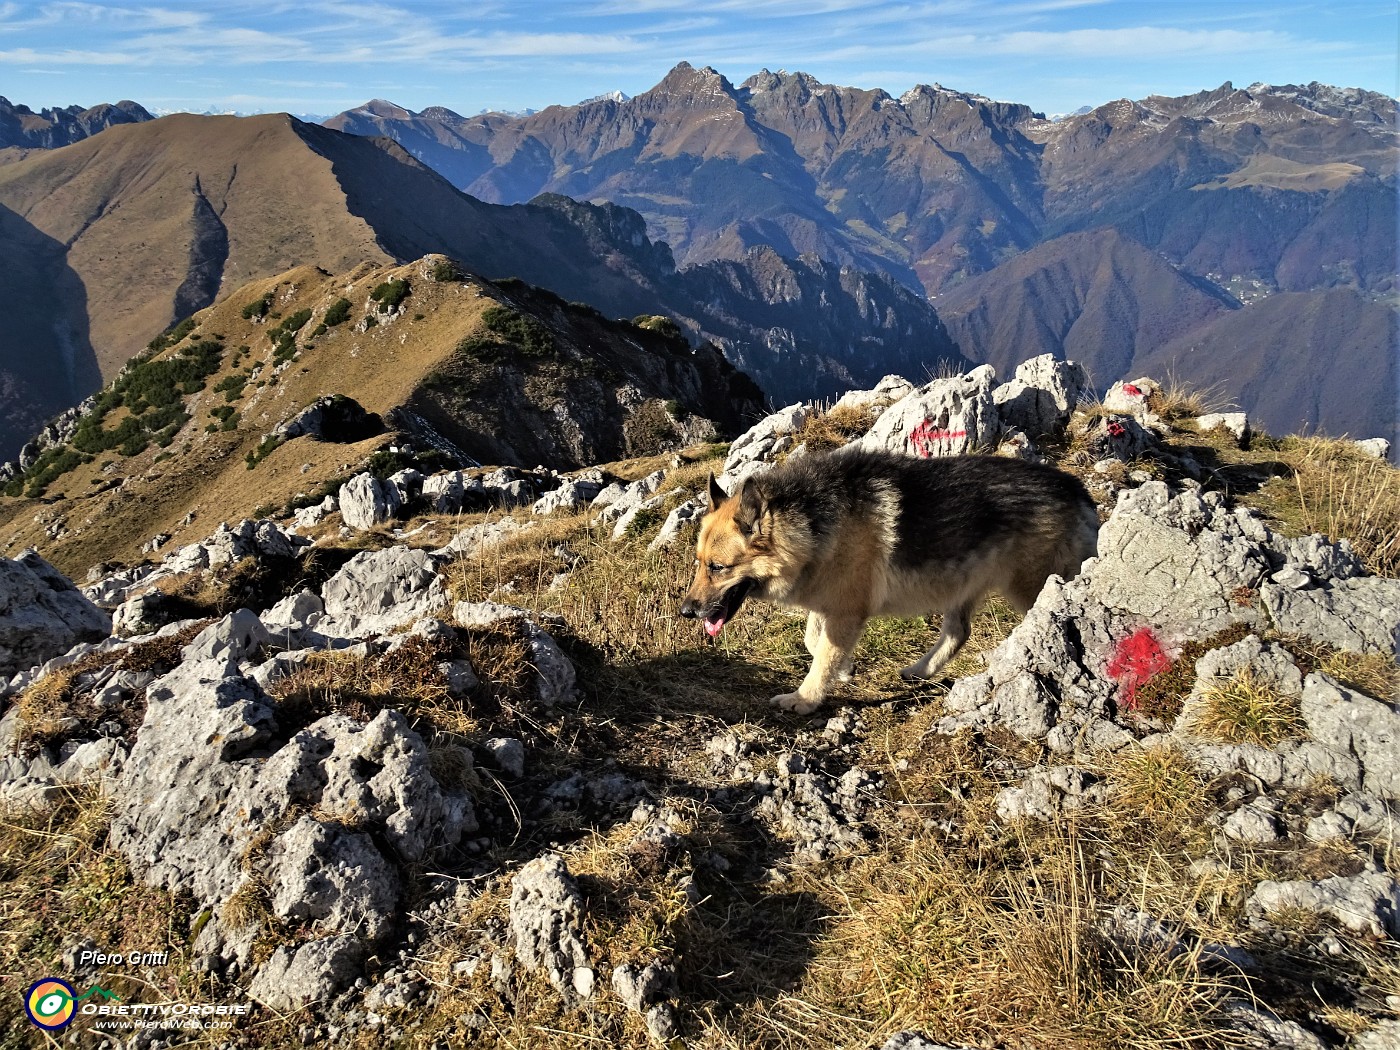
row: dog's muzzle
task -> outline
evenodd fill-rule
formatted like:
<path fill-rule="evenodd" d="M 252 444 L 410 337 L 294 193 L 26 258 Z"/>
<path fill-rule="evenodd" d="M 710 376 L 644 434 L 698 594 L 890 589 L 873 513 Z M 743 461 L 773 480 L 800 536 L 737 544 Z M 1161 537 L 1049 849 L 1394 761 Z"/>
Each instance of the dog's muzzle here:
<path fill-rule="evenodd" d="M 718 635 L 725 623 L 735 615 L 756 581 L 749 579 L 741 579 L 723 592 L 707 605 L 703 605 L 697 598 L 687 598 L 680 610 L 681 615 L 690 618 L 703 617 L 705 630 L 712 637 Z"/>

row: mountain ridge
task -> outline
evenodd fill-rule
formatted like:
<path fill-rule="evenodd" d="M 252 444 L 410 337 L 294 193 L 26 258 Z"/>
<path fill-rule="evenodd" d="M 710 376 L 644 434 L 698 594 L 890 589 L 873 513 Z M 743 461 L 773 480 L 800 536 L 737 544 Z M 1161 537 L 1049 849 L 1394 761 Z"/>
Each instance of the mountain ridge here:
<path fill-rule="evenodd" d="M 517 276 L 617 316 L 668 314 L 697 342 L 713 341 L 732 357 L 741 356 L 775 397 L 834 396 L 851 381 L 873 381 L 886 373 L 959 361 L 933 309 L 897 284 L 764 254 L 752 279 L 677 271 L 668 246 L 649 241 L 641 217 L 617 206 L 579 204 L 558 196 L 512 206 L 490 205 L 464 194 L 392 141 L 346 135 L 281 114 L 248 118 L 183 115 L 110 130 L 64 149 L 38 152 L 0 168 L 0 203 L 45 238 L 23 242 L 22 269 L 37 276 L 60 264 L 82 284 L 86 296 L 65 300 L 53 294 L 52 283 L 33 278 L 33 292 L 18 306 L 44 338 L 26 352 L 40 371 L 53 372 L 64 359 L 91 360 L 107 378 L 154 336 L 239 284 L 308 263 L 341 273 L 362 261 L 382 263 L 440 253 L 485 277 Z M 825 303 L 825 311 L 781 310 L 759 290 L 776 278 Z M 90 368 L 81 383 L 71 384 L 29 414 L 47 418 L 95 389 Z M 0 412 L 0 456 L 8 458 L 35 429 L 28 415 L 21 429 Z M 24 357 L 18 344 L 0 340 L 0 363 Z M 852 347 L 880 348 L 876 357 L 853 358 Z M 76 350 L 64 349 L 63 332 L 80 334 Z"/>

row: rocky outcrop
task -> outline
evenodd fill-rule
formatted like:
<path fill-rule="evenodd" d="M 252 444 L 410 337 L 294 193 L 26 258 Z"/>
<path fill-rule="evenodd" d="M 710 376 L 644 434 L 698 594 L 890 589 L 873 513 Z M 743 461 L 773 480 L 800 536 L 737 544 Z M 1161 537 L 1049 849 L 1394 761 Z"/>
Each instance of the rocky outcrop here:
<path fill-rule="evenodd" d="M 111 632 L 111 619 L 36 552 L 30 551 L 15 559 L 0 559 L 0 694 L 6 679 L 67 651 L 79 642 L 99 640 Z"/>
<path fill-rule="evenodd" d="M 340 512 L 346 525 L 356 529 L 369 529 L 386 522 L 396 517 L 403 503 L 398 487 L 369 473 L 361 473 L 342 485 L 337 496 Z"/>
<path fill-rule="evenodd" d="M 1076 363 L 1057 359 L 1051 355 L 1042 355 L 1018 364 L 1012 380 L 994 389 L 992 394 L 1004 427 L 1018 429 L 1033 439 L 1063 432 L 1082 395 L 1091 389 L 1089 379 L 1084 369 Z"/>
<path fill-rule="evenodd" d="M 1113 965 L 1149 959 L 1226 980 L 1312 952 L 1338 961 L 1328 980 L 1356 983 L 1342 968 L 1400 934 L 1400 890 L 1386 865 L 1400 825 L 1400 713 L 1378 689 L 1400 622 L 1392 581 L 1369 576 L 1350 546 L 1318 536 L 1283 539 L 1258 515 L 1192 483 L 1129 479 L 1101 532 L 1098 554 L 1073 581 L 1054 580 L 977 673 L 941 687 L 904 687 L 886 704 L 841 708 L 824 719 L 750 718 L 741 707 L 682 711 L 708 654 L 678 651 L 652 663 L 605 667 L 598 633 L 524 605 L 594 610 L 556 595 L 603 531 L 622 532 L 636 554 L 665 506 L 674 508 L 651 547 L 685 541 L 706 500 L 660 471 L 634 482 L 513 468 L 427 476 L 405 469 L 383 482 L 408 507 L 469 498 L 516 504 L 515 517 L 492 513 L 434 552 L 401 545 L 355 554 L 297 538 L 273 522 L 239 522 L 140 569 L 94 574 L 89 587 L 127 634 L 82 643 L 15 677 L 10 691 L 50 681 L 60 718 L 37 724 L 32 703 L 13 704 L 0 718 L 0 802 L 52 814 L 74 789 L 100 788 L 113 807 L 107 846 L 140 880 L 182 894 L 201 921 L 188 950 L 199 970 L 278 1014 L 296 1013 L 303 1044 L 395 1037 L 466 992 L 476 1004 L 437 1019 L 458 1035 L 541 1005 L 565 1029 L 576 1016 L 607 1024 L 610 1037 L 669 1043 L 704 1021 L 680 948 L 692 933 L 715 939 L 739 919 L 799 944 L 825 924 L 769 925 L 769 915 L 825 914 L 808 895 L 811 877 L 871 878 L 874 892 L 893 890 L 922 856 L 981 866 L 988 854 L 958 853 L 966 840 L 1039 864 L 1040 835 L 1089 829 L 1105 838 L 1076 862 L 1104 878 L 1105 900 L 1069 920 Z M 1115 898 L 1116 831 L 1129 763 L 1158 763 L 1196 789 L 1182 864 L 1194 886 L 1231 887 L 1232 938 L 1196 931 L 1190 913 L 1153 917 L 1145 900 Z M 250 559 L 287 572 L 218 622 L 168 624 L 153 585 L 177 572 L 210 581 Z M 521 531 L 562 568 L 509 601 L 451 601 L 469 569 Z M 1266 988 L 1256 1006 L 1228 999 L 1202 1008 L 1241 1045 L 1323 1046 L 1321 1020 L 1282 1004 Z M 1060 418 L 1064 370 L 1050 362 L 999 389 L 984 372 L 973 401 L 994 411 L 994 430 Z M 759 423 L 723 484 L 787 455 L 811 455 L 792 439 L 816 409 L 798 405 Z M 1281 728 L 1270 736 L 1222 738 L 1208 716 L 1221 693 L 1245 687 L 1269 699 Z M 928 394 L 891 383 L 858 404 L 901 414 Z M 589 495 L 593 526 L 570 533 L 535 512 L 578 513 Z M 913 1028 L 888 1037 L 891 1048 L 941 1047 Z M 869 1043 L 928 1017 L 915 1014 L 870 1032 Z M 796 640 L 801 626 L 775 618 L 765 629 Z M 1154 690 L 1170 673 L 1172 708 Z"/>
<path fill-rule="evenodd" d="M 359 441 L 382 432 L 383 425 L 378 416 L 369 413 L 354 399 L 341 395 L 329 395 L 318 399 L 273 429 L 272 435 L 286 441 L 303 435 L 317 441 L 346 443 Z"/>
<path fill-rule="evenodd" d="M 924 457 L 966 454 L 994 447 L 1003 427 L 993 396 L 995 372 L 990 366 L 982 366 L 964 375 L 933 381 L 911 392 L 885 410 L 866 435 L 853 444 L 858 448 L 887 451 Z"/>
<path fill-rule="evenodd" d="M 317 626 L 323 631 L 330 631 L 348 637 L 382 634 L 446 607 L 448 598 L 432 556 L 426 552 L 404 547 L 391 547 L 379 552 L 361 552 L 325 583 L 322 592 L 325 617 Z"/>

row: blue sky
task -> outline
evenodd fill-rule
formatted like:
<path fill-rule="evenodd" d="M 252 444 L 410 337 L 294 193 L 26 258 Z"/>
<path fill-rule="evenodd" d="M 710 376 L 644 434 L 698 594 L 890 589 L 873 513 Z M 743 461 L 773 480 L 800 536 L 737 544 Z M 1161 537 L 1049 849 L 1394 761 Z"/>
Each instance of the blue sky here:
<path fill-rule="evenodd" d="M 656 83 L 675 63 L 710 64 L 736 83 L 762 68 L 806 71 L 829 83 L 883 88 L 897 95 L 918 83 L 935 83 L 1060 113 L 1122 97 L 1184 94 L 1223 83 L 1320 81 L 1396 94 L 1398 28 L 1396 0 L 1297 2 L 1293 0 L 1005 0 L 911 0 L 892 3 L 861 0 L 634 0 L 431 3 L 358 0 L 123 2 L 0 2 L 0 94 L 35 107 L 133 99 L 154 110 L 334 113 L 379 96 L 416 110 L 439 104 L 466 114 L 569 104 L 616 88 L 635 95 Z"/>

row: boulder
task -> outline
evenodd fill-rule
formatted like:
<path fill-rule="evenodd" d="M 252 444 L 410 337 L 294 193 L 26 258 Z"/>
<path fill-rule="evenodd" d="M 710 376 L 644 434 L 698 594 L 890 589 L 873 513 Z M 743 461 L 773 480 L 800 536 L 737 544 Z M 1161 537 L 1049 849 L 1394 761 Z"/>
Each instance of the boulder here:
<path fill-rule="evenodd" d="M 1309 733 L 1319 744 L 1340 755 L 1353 757 L 1360 768 L 1361 789 L 1383 799 L 1400 799 L 1400 715 L 1390 705 L 1343 686 L 1325 674 L 1315 673 L 1307 676 L 1302 688 L 1301 712 Z"/>
<path fill-rule="evenodd" d="M 614 483 L 600 490 L 592 501 L 592 506 L 599 509 L 599 513 L 591 522 L 595 526 L 614 522 L 655 495 L 665 478 L 665 471 L 659 470 L 628 484 Z"/>
<path fill-rule="evenodd" d="M 147 708 L 133 751 L 112 786 L 113 816 L 109 842 L 148 883 L 188 894 L 214 914 L 211 937 L 249 967 L 248 944 L 226 928 L 226 902 L 250 883 L 266 888 L 273 913 L 313 940 L 298 946 L 283 946 L 253 979 L 252 992 L 260 1000 L 285 1006 L 323 999 L 359 977 L 358 963 L 396 924 L 403 904 L 400 872 L 477 828 L 471 799 L 462 786 L 440 784 L 431 770 L 427 747 L 400 712 L 385 709 L 366 725 L 342 714 L 328 715 L 299 731 L 282 724 L 287 713 L 245 673 L 268 639 L 257 617 L 243 609 L 206 629 L 186 647 L 182 664 L 147 688 Z"/>
<path fill-rule="evenodd" d="M 773 452 L 776 445 L 781 437 L 800 430 L 811 413 L 810 406 L 801 403 L 788 406 L 764 418 L 732 442 L 724 466 L 725 474 L 747 464 L 767 459 Z"/>
<path fill-rule="evenodd" d="M 297 946 L 279 945 L 251 982 L 248 995 L 276 1011 L 289 1012 L 316 1004 L 325 1005 L 338 992 L 361 977 L 366 950 L 364 942 L 354 933 L 311 941 Z"/>
<path fill-rule="evenodd" d="M 1126 380 L 1112 385 L 1106 393 L 1102 402 L 1104 408 L 1110 413 L 1132 416 L 1145 425 L 1157 419 L 1149 407 L 1149 399 L 1161 389 L 1154 380 L 1144 377 L 1133 380 Z"/>
<path fill-rule="evenodd" d="M 370 529 L 397 516 L 401 506 L 399 488 L 366 472 L 357 475 L 340 487 L 338 501 L 343 520 L 347 526 L 356 529 Z"/>
<path fill-rule="evenodd" d="M 76 586 L 34 551 L 25 551 L 18 559 L 0 559 L 0 680 L 64 654 L 78 643 L 102 640 L 111 633 L 111 618 L 80 592 Z"/>
<path fill-rule="evenodd" d="M 483 497 L 483 489 L 480 482 L 458 470 L 440 473 L 425 478 L 422 483 L 421 496 L 430 512 L 442 514 L 456 514 L 466 509 L 471 497 Z"/>
<path fill-rule="evenodd" d="M 1020 430 L 1031 438 L 1060 433 L 1064 430 L 1082 394 L 1090 386 L 1087 374 L 1083 367 L 1074 362 L 1058 360 L 1050 353 L 1026 361 L 1018 366 L 1012 380 L 992 392 L 1004 428 Z"/>
<path fill-rule="evenodd" d="M 1400 886 L 1389 873 L 1372 871 L 1353 876 L 1336 876 L 1318 881 L 1262 881 L 1246 903 L 1246 912 L 1255 919 L 1264 918 L 1283 909 L 1295 909 L 1329 917 L 1351 932 L 1380 939 L 1400 933 Z"/>
<path fill-rule="evenodd" d="M 922 457 L 958 455 L 989 449 L 996 445 L 1002 426 L 993 396 L 994 368 L 984 364 L 964 375 L 933 381 L 915 390 L 885 410 L 866 435 L 845 447 L 885 451 Z"/>
<path fill-rule="evenodd" d="M 700 498 L 691 498 L 676 507 L 670 512 L 655 536 L 648 545 L 649 550 L 667 549 L 676 543 L 688 526 L 698 523 L 708 509 L 707 501 Z"/>
<path fill-rule="evenodd" d="M 1200 432 L 1205 433 L 1217 428 L 1222 428 L 1229 432 L 1235 439 L 1237 443 L 1243 443 L 1249 432 L 1247 413 L 1241 412 L 1231 413 L 1210 413 L 1196 417 L 1196 427 Z"/>
<path fill-rule="evenodd" d="M 1281 632 L 1300 634 L 1340 650 L 1400 655 L 1400 580 L 1374 577 L 1338 579 L 1319 587 L 1294 586 L 1289 582 L 1266 582 L 1259 589 L 1263 606 Z"/>
<path fill-rule="evenodd" d="M 317 625 L 323 633 L 360 637 L 372 634 L 381 634 L 447 607 L 448 598 L 433 557 L 425 551 L 403 547 L 392 547 L 376 552 L 361 552 L 344 565 L 321 589 L 326 618 Z"/>
<path fill-rule="evenodd" d="M 369 413 L 356 401 L 343 395 L 329 395 L 318 399 L 276 427 L 271 434 L 286 440 L 301 436 L 307 436 L 317 441 L 346 443 L 359 441 L 380 433 L 383 427 L 379 416 Z"/>
<path fill-rule="evenodd" d="M 573 512 L 581 509 L 591 503 L 602 489 L 601 483 L 592 479 L 574 479 L 547 493 L 533 504 L 532 513 L 538 515 L 550 514 L 559 511 Z"/>
<path fill-rule="evenodd" d="M 915 389 L 913 384 L 902 376 L 892 374 L 883 377 L 874 389 L 846 392 L 832 405 L 832 410 L 887 405 L 899 400 Z"/>

